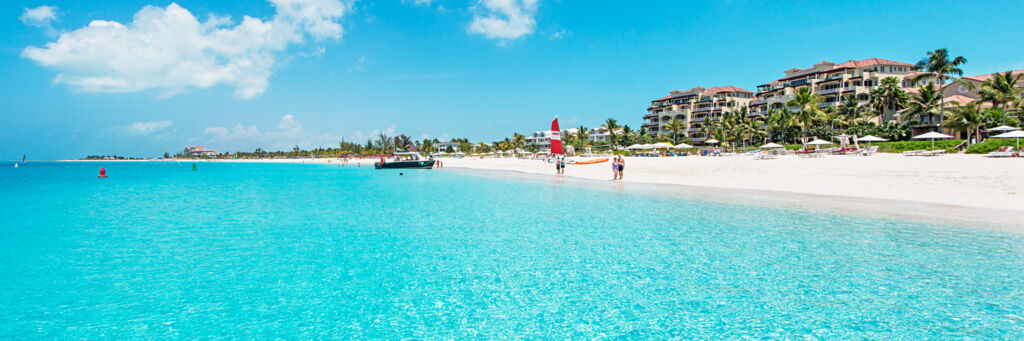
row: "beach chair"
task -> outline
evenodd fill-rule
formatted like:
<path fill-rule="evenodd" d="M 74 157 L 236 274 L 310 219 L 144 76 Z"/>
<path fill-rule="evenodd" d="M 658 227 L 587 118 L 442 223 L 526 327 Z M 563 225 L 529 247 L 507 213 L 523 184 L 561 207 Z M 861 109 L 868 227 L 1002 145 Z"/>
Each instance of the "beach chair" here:
<path fill-rule="evenodd" d="M 945 155 L 946 151 L 947 150 L 941 149 L 943 150 L 938 150 L 924 151 L 924 152 L 919 155 L 921 156 L 934 156 Z"/>
<path fill-rule="evenodd" d="M 858 151 L 852 154 L 853 155 L 869 156 L 876 152 L 879 148 L 879 146 L 870 146 L 870 147 L 857 150 Z"/>
<path fill-rule="evenodd" d="M 991 152 L 986 155 L 988 157 L 1010 157 L 1015 156 L 1016 153 L 1014 153 L 1014 148 L 1010 146 L 1002 146 L 1004 147 L 1000 147 L 997 151 Z"/>
<path fill-rule="evenodd" d="M 907 156 L 917 156 L 924 155 L 922 154 L 928 151 L 926 150 L 915 150 L 911 151 L 904 151 L 902 154 L 902 155 Z"/>

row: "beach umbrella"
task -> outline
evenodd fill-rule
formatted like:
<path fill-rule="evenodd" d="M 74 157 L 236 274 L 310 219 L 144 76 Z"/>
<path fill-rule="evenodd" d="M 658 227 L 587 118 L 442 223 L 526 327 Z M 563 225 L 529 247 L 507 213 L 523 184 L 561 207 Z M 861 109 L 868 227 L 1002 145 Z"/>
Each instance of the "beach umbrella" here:
<path fill-rule="evenodd" d="M 828 145 L 833 143 L 831 142 L 819 139 L 815 139 L 807 143 L 809 145 L 814 145 L 816 150 L 818 149 L 820 145 Z"/>
<path fill-rule="evenodd" d="M 868 136 L 861 137 L 857 139 L 856 140 L 856 141 L 863 142 L 868 142 L 869 147 L 870 146 L 872 141 L 873 142 L 884 142 L 889 140 L 887 139 L 878 137 L 871 135 L 866 135 Z"/>
<path fill-rule="evenodd" d="M 674 146 L 673 148 L 676 149 L 687 149 L 694 148 L 694 146 L 685 143 L 681 143 L 679 144 Z"/>
<path fill-rule="evenodd" d="M 783 148 L 785 146 L 774 143 L 768 143 L 759 147 L 765 149 L 779 148 Z"/>
<path fill-rule="evenodd" d="M 931 140 L 932 144 L 932 149 L 934 149 L 934 140 L 937 139 L 941 139 L 952 138 L 952 136 L 951 136 L 936 132 L 930 132 L 928 133 L 912 137 L 912 139 L 927 139 Z"/>
<path fill-rule="evenodd" d="M 706 144 L 715 144 L 719 143 L 719 141 L 715 139 L 710 139 L 703 142 Z"/>
<path fill-rule="evenodd" d="M 625 148 L 628 150 L 637 150 L 642 149 L 642 145 L 638 144 L 633 144 L 635 145 L 631 145 Z"/>
<path fill-rule="evenodd" d="M 997 138 L 1016 138 L 1017 145 L 1017 149 L 1019 152 L 1020 148 L 1019 143 L 1020 138 L 1024 137 L 1024 131 L 1018 130 L 1014 130 L 1016 131 L 1012 131 L 994 136 L 992 137 Z"/>
<path fill-rule="evenodd" d="M 1017 128 L 1004 125 L 988 129 L 986 130 L 990 132 L 996 132 L 1009 131 L 1020 130 Z"/>
<path fill-rule="evenodd" d="M 673 145 L 665 142 L 659 142 L 652 145 L 651 144 L 652 149 L 666 149 L 673 148 Z"/>

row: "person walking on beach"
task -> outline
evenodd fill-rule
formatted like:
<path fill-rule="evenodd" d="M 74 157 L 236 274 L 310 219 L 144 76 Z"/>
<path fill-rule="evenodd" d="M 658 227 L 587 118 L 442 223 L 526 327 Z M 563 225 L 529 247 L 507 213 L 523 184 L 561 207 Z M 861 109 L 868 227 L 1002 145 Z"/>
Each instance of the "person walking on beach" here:
<path fill-rule="evenodd" d="M 614 181 L 619 179 L 619 157 L 615 156 L 612 161 L 613 178 L 613 182 Z"/>
<path fill-rule="evenodd" d="M 565 161 L 565 157 L 563 156 L 564 157 L 560 157 L 559 161 L 560 167 L 560 174 L 564 174 L 566 166 Z"/>
<path fill-rule="evenodd" d="M 618 180 L 623 180 L 623 173 L 625 164 L 625 160 L 623 156 L 620 155 L 618 158 L 619 158 L 618 175 Z"/>
<path fill-rule="evenodd" d="M 562 167 L 561 160 L 558 158 L 555 159 L 556 169 L 556 174 L 562 174 Z"/>

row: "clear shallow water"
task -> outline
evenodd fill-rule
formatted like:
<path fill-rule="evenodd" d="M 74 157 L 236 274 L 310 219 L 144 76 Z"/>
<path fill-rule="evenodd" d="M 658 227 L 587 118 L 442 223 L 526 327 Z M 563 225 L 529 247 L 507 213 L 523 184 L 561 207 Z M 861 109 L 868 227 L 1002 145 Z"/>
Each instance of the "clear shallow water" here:
<path fill-rule="evenodd" d="M 442 171 L 381 171 L 320 165 L 203 164 L 193 173 L 190 163 L 28 163 L 17 169 L 0 162 L 0 338 L 456 338 L 563 337 L 688 338 L 845 338 L 904 339 L 969 337 L 1007 339 L 1024 339 L 1024 237 L 1003 232 L 686 200 L 579 186 L 485 178 Z M 106 166 L 110 179 L 96 179 L 99 167 Z"/>

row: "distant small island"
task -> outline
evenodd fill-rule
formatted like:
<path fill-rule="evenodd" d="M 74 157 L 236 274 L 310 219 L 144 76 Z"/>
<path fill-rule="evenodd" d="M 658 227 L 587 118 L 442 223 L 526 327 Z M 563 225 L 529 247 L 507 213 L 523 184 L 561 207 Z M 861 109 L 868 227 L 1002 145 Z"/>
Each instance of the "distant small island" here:
<path fill-rule="evenodd" d="M 83 158 L 79 160 L 146 160 L 146 158 L 127 157 L 123 156 L 111 155 L 90 155 Z"/>

